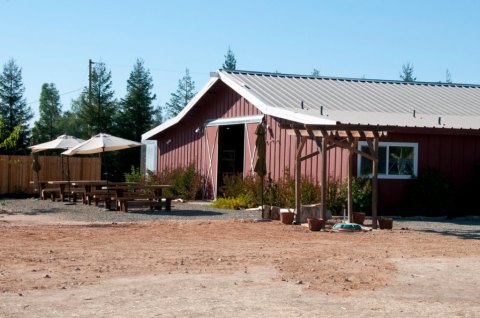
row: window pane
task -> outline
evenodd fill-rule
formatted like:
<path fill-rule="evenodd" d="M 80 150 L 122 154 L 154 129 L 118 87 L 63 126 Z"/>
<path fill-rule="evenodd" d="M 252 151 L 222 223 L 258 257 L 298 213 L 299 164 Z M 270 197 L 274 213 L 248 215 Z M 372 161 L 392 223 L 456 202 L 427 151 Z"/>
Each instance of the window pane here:
<path fill-rule="evenodd" d="M 389 146 L 389 166 L 388 173 L 391 175 L 413 175 L 413 169 L 414 147 L 405 147 Z"/>
<path fill-rule="evenodd" d="M 361 175 L 371 175 L 373 172 L 373 165 L 372 161 L 366 158 L 362 157 L 361 158 L 361 165 L 360 169 Z M 386 147 L 379 147 L 379 169 L 378 173 L 381 174 L 386 174 L 386 152 L 387 154 Z M 361 146 L 361 151 L 368 153 L 370 153 L 369 148 L 368 146 Z"/>

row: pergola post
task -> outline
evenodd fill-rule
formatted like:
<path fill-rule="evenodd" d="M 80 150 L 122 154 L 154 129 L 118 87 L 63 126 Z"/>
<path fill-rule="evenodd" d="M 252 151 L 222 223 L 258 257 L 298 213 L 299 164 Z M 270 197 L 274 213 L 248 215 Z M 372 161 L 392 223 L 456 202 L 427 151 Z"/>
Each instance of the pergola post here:
<path fill-rule="evenodd" d="M 347 181 L 347 218 L 349 223 L 353 223 L 353 204 L 352 189 L 353 167 L 353 153 L 350 149 L 348 152 L 348 163 L 347 174 L 348 172 Z"/>
<path fill-rule="evenodd" d="M 378 133 L 375 133 L 374 136 L 373 146 L 373 150 L 375 158 L 375 160 L 373 160 L 373 164 L 372 187 L 372 228 L 375 229 L 377 228 L 378 202 L 378 165 L 379 167 L 378 153 L 379 137 Z"/>
<path fill-rule="evenodd" d="M 327 142 L 326 138 L 322 138 L 321 145 L 321 157 L 322 163 L 321 186 L 321 218 L 325 220 L 326 219 L 327 201 L 328 176 L 327 165 Z"/>
<path fill-rule="evenodd" d="M 307 139 L 306 137 L 297 136 L 297 147 L 295 161 L 295 213 L 296 211 L 295 222 L 296 224 L 300 224 L 300 220 L 301 194 L 301 154 Z"/>

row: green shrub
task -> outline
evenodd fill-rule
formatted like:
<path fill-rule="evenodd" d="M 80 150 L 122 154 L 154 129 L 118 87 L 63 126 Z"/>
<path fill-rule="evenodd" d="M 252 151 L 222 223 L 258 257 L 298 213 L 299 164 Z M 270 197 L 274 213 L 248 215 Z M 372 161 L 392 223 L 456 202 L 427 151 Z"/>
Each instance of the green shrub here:
<path fill-rule="evenodd" d="M 342 210 L 345 205 L 346 207 L 347 199 L 347 188 L 346 184 L 338 180 L 334 179 L 330 179 L 328 182 L 327 201 L 327 209 L 331 211 L 334 215 L 338 215 L 342 214 Z"/>
<path fill-rule="evenodd" d="M 225 209 L 236 209 L 247 208 L 249 205 L 245 197 L 241 196 L 237 197 L 229 198 L 219 198 L 214 202 L 212 204 L 213 207 Z"/>
<path fill-rule="evenodd" d="M 126 183 L 127 182 L 141 182 L 142 180 L 142 176 L 139 168 L 135 168 L 132 164 L 131 169 L 132 170 L 128 173 L 126 173 L 124 174 Z"/>
<path fill-rule="evenodd" d="M 429 168 L 425 168 L 419 176 L 411 180 L 408 195 L 408 205 L 406 208 L 409 214 L 419 214 L 427 216 L 436 216 L 447 215 L 452 208 L 453 202 L 453 183 L 451 179 L 447 177 L 439 170 Z"/>
<path fill-rule="evenodd" d="M 354 211 L 359 212 L 370 212 L 372 203 L 371 199 L 372 197 L 372 191 L 371 180 L 364 177 L 359 177 L 357 178 L 353 178 L 352 183 L 352 196 Z"/>
<path fill-rule="evenodd" d="M 152 184 L 169 184 L 173 187 L 165 190 L 166 195 L 187 200 L 192 200 L 201 198 L 202 182 L 202 176 L 196 171 L 194 162 L 185 168 L 179 168 L 172 170 L 166 170 L 162 172 L 160 177 L 153 177 L 149 182 Z"/>

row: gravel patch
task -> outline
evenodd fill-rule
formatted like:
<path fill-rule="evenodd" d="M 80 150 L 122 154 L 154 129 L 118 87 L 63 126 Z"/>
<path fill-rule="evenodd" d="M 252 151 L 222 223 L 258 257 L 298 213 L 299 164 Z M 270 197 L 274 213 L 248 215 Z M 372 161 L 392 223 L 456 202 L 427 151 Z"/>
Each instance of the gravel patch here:
<path fill-rule="evenodd" d="M 126 222 L 165 221 L 183 221 L 205 219 L 220 219 L 218 220 L 239 219 L 251 220 L 261 218 L 261 210 L 238 210 L 218 209 L 214 208 L 207 202 L 194 201 L 185 203 L 173 202 L 171 211 L 153 211 L 146 209 L 133 208 L 128 213 L 106 210 L 102 207 L 89 206 L 78 203 L 74 205 L 66 205 L 61 202 L 44 201 L 32 198 L 33 199 L 6 199 L 0 200 L 0 219 L 6 215 L 24 215 L 28 216 L 41 215 L 50 217 L 61 222 L 113 223 Z M 451 219 L 444 217 L 435 218 L 419 217 L 394 217 L 394 229 L 406 229 L 455 236 L 466 239 L 480 239 L 480 217 L 474 216 Z"/>
<path fill-rule="evenodd" d="M 85 205 L 78 203 L 74 205 L 66 205 L 61 202 L 52 202 L 48 200 L 28 199 L 7 199 L 5 200 L 0 200 L 0 216 L 5 215 L 45 215 L 63 221 L 90 222 L 131 222 L 154 221 L 169 221 L 176 220 L 180 221 L 204 219 L 220 219 L 224 220 L 233 219 L 255 219 L 261 217 L 261 211 L 217 209 L 212 207 L 208 202 L 192 202 L 186 203 L 172 202 L 172 211 L 160 210 L 150 210 L 147 208 L 131 208 L 128 213 L 105 210 L 103 206 L 98 207 Z"/>

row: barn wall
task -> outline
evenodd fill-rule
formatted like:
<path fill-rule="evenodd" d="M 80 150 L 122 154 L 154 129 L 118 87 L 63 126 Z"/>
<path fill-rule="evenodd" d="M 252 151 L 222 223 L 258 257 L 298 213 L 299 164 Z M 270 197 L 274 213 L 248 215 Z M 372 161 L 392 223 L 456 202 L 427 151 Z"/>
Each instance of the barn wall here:
<path fill-rule="evenodd" d="M 424 170 L 428 168 L 439 170 L 446 176 L 451 178 L 455 188 L 459 188 L 472 181 L 473 172 L 475 165 L 480 165 L 480 136 L 474 134 L 468 131 L 448 131 L 450 130 L 437 131 L 426 129 L 408 129 L 400 130 L 389 133 L 388 137 L 380 141 L 411 142 L 418 143 L 418 174 L 421 175 Z M 379 182 L 379 211 L 397 212 L 401 211 L 403 201 L 407 196 L 410 180 L 401 180 L 381 179 Z"/>
<path fill-rule="evenodd" d="M 158 172 L 174 169 L 180 167 L 185 167 L 192 163 L 194 163 L 197 170 L 204 175 L 210 174 L 209 186 L 212 193 L 214 185 L 216 181 L 217 163 L 217 149 L 218 136 L 215 136 L 216 131 L 216 127 L 210 127 L 204 128 L 205 121 L 213 119 L 260 115 L 258 109 L 238 94 L 221 82 L 217 82 L 209 91 L 183 119 L 179 123 L 159 134 L 156 138 L 158 145 Z"/>

